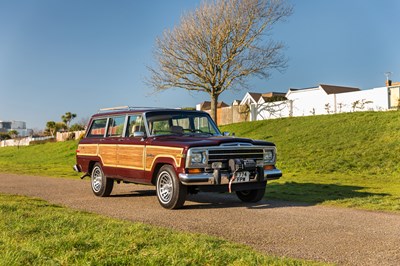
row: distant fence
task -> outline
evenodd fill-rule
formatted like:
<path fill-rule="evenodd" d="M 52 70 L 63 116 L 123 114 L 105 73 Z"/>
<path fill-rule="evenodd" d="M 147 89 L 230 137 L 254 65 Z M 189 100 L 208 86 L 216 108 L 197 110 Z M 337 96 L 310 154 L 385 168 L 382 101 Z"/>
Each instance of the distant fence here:
<path fill-rule="evenodd" d="M 85 130 L 81 130 L 83 131 L 66 132 L 60 133 L 62 132 L 57 132 L 56 137 L 56 141 L 64 141 L 73 139 L 78 140 L 85 132 Z"/>
<path fill-rule="evenodd" d="M 17 146 L 26 146 L 30 145 L 30 142 L 34 141 L 38 141 L 52 139 L 55 137 L 47 136 L 49 137 L 32 137 L 20 138 L 14 139 L 4 140 L 0 142 L 0 147 Z"/>
<path fill-rule="evenodd" d="M 26 146 L 30 145 L 31 142 L 36 141 L 41 141 L 45 140 L 54 139 L 55 138 L 51 136 L 47 136 L 45 137 L 29 137 L 12 139 L 0 141 L 0 147 L 19 146 Z M 57 132 L 56 137 L 56 141 L 61 141 L 72 140 L 72 139 L 76 140 L 80 138 L 85 132 L 84 130 L 80 131 L 68 132 L 63 133 Z"/>
<path fill-rule="evenodd" d="M 233 106 L 218 108 L 217 111 L 217 123 L 218 125 L 222 125 L 236 123 L 245 121 L 249 121 L 250 118 L 249 113 L 249 107 L 244 105 L 233 105 Z M 205 112 L 211 113 L 211 111 L 209 110 L 205 110 Z"/>

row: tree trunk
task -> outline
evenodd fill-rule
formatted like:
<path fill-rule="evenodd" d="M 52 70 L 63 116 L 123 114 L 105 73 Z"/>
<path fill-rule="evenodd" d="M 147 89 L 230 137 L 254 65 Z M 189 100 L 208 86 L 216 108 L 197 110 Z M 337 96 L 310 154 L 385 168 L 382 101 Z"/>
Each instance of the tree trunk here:
<path fill-rule="evenodd" d="M 212 119 L 214 120 L 217 125 L 218 125 L 217 118 L 217 113 L 218 99 L 218 95 L 211 95 L 211 114 L 210 114 Z"/>

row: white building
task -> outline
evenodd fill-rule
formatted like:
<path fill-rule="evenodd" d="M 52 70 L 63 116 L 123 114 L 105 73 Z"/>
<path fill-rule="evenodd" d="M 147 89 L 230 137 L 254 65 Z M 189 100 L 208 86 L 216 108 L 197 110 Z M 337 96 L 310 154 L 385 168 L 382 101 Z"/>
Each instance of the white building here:
<path fill-rule="evenodd" d="M 282 117 L 320 115 L 327 114 L 361 111 L 383 111 L 396 108 L 400 108 L 400 83 L 393 83 L 391 82 L 384 87 L 375 88 L 366 90 L 361 90 L 358 88 L 352 87 L 322 84 L 314 87 L 299 89 L 291 88 L 286 94 L 280 93 L 255 93 L 247 92 L 239 105 L 249 105 L 250 121 L 278 118 Z"/>
<path fill-rule="evenodd" d="M 339 86 L 321 84 L 316 87 L 313 87 L 301 89 L 294 89 L 292 88 L 287 92 L 286 97 L 288 100 L 292 101 L 293 105 L 292 116 L 303 116 L 324 114 L 333 113 L 337 113 L 337 102 L 336 100 L 337 96 L 343 93 L 356 92 L 360 91 L 359 88 Z"/>
<path fill-rule="evenodd" d="M 336 113 L 360 111 L 378 111 L 390 109 L 389 102 L 388 91 L 388 87 L 383 87 L 366 90 L 361 90 L 357 88 L 320 84 L 319 86 L 310 88 L 300 89 L 290 89 L 286 95 L 287 99 L 292 101 L 293 105 L 292 116 L 301 116 L 316 115 Z"/>
<path fill-rule="evenodd" d="M 0 132 L 6 133 L 12 130 L 16 130 L 18 132 L 18 136 L 25 137 L 23 136 L 28 136 L 32 134 L 32 130 L 26 128 L 26 122 L 22 121 L 0 121 Z"/>

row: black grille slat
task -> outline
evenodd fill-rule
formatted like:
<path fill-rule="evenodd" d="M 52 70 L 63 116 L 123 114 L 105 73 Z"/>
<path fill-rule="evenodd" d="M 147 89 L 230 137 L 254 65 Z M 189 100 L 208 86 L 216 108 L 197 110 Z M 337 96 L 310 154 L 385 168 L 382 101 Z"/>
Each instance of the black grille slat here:
<path fill-rule="evenodd" d="M 212 150 L 212 149 L 208 151 L 209 153 L 209 155 L 215 154 L 219 154 L 236 153 L 249 153 L 253 154 L 255 153 L 259 153 L 263 154 L 263 149 L 220 149 Z"/>
<path fill-rule="evenodd" d="M 209 159 L 210 163 L 218 161 L 222 161 L 222 162 L 237 158 L 240 159 L 249 159 L 262 160 L 263 158 L 263 149 L 220 149 L 212 150 L 212 149 L 208 151 Z"/>

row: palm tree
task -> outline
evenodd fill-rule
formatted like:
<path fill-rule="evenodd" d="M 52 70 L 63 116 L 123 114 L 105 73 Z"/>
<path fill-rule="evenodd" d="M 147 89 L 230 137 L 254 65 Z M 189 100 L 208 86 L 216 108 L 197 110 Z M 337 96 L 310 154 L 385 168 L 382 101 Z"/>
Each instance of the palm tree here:
<path fill-rule="evenodd" d="M 66 112 L 64 116 L 63 114 L 62 117 L 61 116 L 63 122 L 67 125 L 67 128 L 69 128 L 69 125 L 72 119 L 76 118 L 77 115 L 73 113 L 69 112 Z"/>
<path fill-rule="evenodd" d="M 56 124 L 54 121 L 48 121 L 46 124 L 46 128 L 51 135 L 53 138 L 56 131 L 57 131 Z"/>

